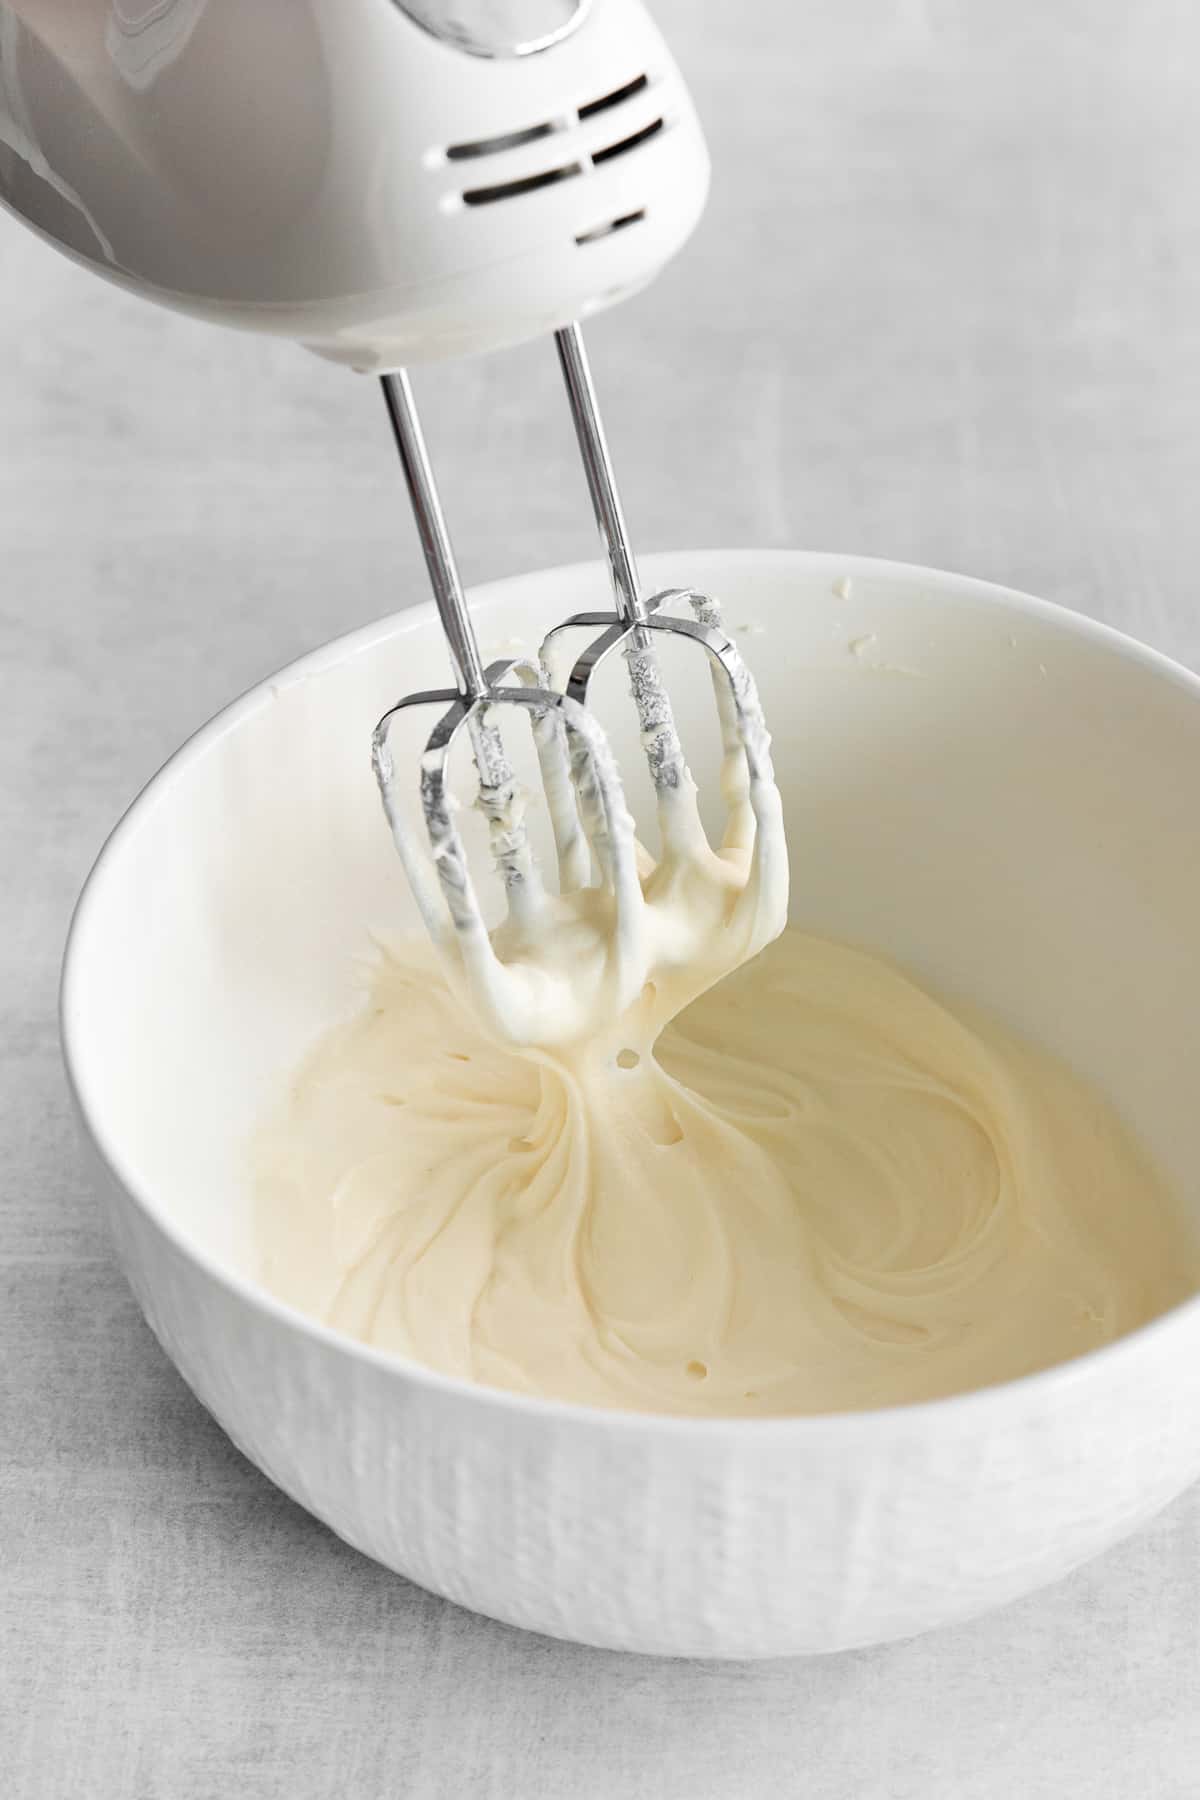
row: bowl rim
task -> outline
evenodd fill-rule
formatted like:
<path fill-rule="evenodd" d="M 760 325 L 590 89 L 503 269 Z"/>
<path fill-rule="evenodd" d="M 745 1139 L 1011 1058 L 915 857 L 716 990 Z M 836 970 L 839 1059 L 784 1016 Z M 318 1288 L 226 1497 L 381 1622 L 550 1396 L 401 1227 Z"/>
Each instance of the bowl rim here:
<path fill-rule="evenodd" d="M 1035 1398 L 1046 1400 L 1119 1368 L 1200 1315 L 1200 1292 L 1107 1344 L 1019 1377 L 933 1399 L 865 1410 L 755 1417 L 701 1416 L 600 1407 L 488 1386 L 363 1342 L 299 1310 L 195 1243 L 124 1164 L 119 1149 L 100 1125 L 100 1109 L 91 1105 L 75 1042 L 76 996 L 95 904 L 126 841 L 136 834 L 163 786 L 294 682 L 306 681 L 379 645 L 437 622 L 432 600 L 422 600 L 328 640 L 250 686 L 189 735 L 140 788 L 101 844 L 73 909 L 63 954 L 58 1007 L 59 1033 L 67 1084 L 81 1125 L 111 1179 L 170 1246 L 238 1302 L 338 1354 L 426 1390 L 543 1422 L 625 1435 L 679 1436 L 702 1445 L 727 1434 L 754 1441 L 818 1442 L 863 1436 L 901 1435 Z M 892 559 L 824 551 L 736 548 L 649 552 L 639 559 L 644 572 L 666 574 L 670 565 L 732 562 L 749 569 L 913 582 L 1047 624 L 1145 668 L 1200 701 L 1200 677 L 1173 659 L 1106 623 L 999 583 Z M 503 577 L 471 588 L 471 603 L 489 607 L 528 583 L 576 582 L 594 576 L 602 566 L 592 559 Z"/>

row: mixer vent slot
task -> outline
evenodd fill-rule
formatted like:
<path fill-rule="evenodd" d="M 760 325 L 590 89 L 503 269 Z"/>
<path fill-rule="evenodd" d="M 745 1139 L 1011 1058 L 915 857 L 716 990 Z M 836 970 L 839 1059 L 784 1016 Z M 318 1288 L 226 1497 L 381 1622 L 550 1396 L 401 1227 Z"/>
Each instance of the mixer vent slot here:
<path fill-rule="evenodd" d="M 578 108 L 578 117 L 581 122 L 615 106 L 643 91 L 650 85 L 648 75 L 642 74 L 621 87 L 589 103 Z"/>
<path fill-rule="evenodd" d="M 580 175 L 589 167 L 596 168 L 641 146 L 667 128 L 665 118 L 660 116 L 631 134 L 573 161 L 532 174 L 462 190 L 461 199 L 466 206 L 481 206 L 531 193 Z M 466 141 L 449 146 L 444 153 L 448 161 L 459 162 L 481 159 L 553 136 L 567 129 L 569 119 L 541 123 L 485 139 Z M 578 108 L 575 115 L 579 124 L 615 108 L 652 87 L 651 77 L 642 73 L 620 87 Z M 642 212 L 624 215 L 577 236 L 577 243 L 589 242 L 639 220 Z"/>
<path fill-rule="evenodd" d="M 464 190 L 462 196 L 463 202 L 469 206 L 480 206 L 529 193 L 579 175 L 583 172 L 582 165 L 576 162 L 499 184 Z"/>
<path fill-rule="evenodd" d="M 444 157 L 451 162 L 474 160 L 516 149 L 563 131 L 571 121 L 559 118 L 478 140 L 468 140 L 447 146 Z M 583 122 L 644 92 L 651 85 L 648 75 L 641 74 L 620 87 L 578 108 L 575 115 L 579 122 Z"/>
<path fill-rule="evenodd" d="M 464 161 L 487 156 L 522 146 L 554 134 L 563 128 L 558 122 L 544 122 L 536 125 L 486 139 L 459 143 L 448 146 L 445 153 L 449 161 Z"/>
<path fill-rule="evenodd" d="M 601 224 L 575 236 L 576 245 L 583 246 L 613 234 L 645 219 L 647 209 L 641 208 Z"/>
<path fill-rule="evenodd" d="M 637 132 L 626 138 L 592 153 L 591 159 L 594 166 L 599 166 L 631 151 L 660 133 L 664 129 L 665 121 L 661 116 Z"/>

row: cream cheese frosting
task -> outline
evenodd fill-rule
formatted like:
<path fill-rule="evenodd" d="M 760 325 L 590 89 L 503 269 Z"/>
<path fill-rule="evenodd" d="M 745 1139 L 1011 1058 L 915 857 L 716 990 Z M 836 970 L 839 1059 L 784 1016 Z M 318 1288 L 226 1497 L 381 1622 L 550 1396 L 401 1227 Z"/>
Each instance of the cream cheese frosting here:
<path fill-rule="evenodd" d="M 483 1028 L 452 992 L 428 944 L 396 942 L 379 949 L 363 1010 L 317 1043 L 253 1145 L 263 1280 L 278 1296 L 359 1339 L 486 1385 L 601 1406 L 692 1415 L 775 1415 L 869 1408 L 941 1396 L 1019 1376 L 1113 1340 L 1196 1290 L 1198 1250 L 1164 1183 L 1107 1103 L 1059 1062 L 991 1022 L 932 996 L 887 961 L 794 929 L 679 1011 L 687 994 L 653 982 L 609 1029 L 566 1046 L 514 1048 Z"/>

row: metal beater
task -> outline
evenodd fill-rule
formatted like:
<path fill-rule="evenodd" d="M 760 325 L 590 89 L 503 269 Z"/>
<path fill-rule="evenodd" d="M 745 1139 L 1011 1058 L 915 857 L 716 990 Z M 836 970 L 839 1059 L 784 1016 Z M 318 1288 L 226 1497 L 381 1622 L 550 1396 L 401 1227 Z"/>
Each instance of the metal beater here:
<path fill-rule="evenodd" d="M 554 836 L 560 897 L 593 889 L 610 905 L 617 924 L 614 1005 L 619 1009 L 633 1001 L 646 972 L 642 922 L 647 904 L 633 822 L 608 740 L 587 704 L 590 681 L 601 664 L 618 650 L 623 654 L 654 791 L 663 856 L 742 855 L 750 860 L 738 905 L 759 906 L 764 916 L 749 929 L 750 954 L 781 929 L 783 920 L 764 896 L 780 892 L 782 869 L 764 867 L 764 859 L 785 857 L 781 834 L 761 829 L 775 805 L 769 736 L 752 676 L 725 630 L 716 600 L 688 589 L 668 590 L 643 599 L 581 331 L 574 323 L 554 334 L 588 486 L 611 575 L 616 609 L 573 615 L 546 635 L 536 666 L 520 658 L 483 666 L 409 381 L 404 371 L 382 376 L 383 390 L 456 680 L 456 688 L 415 693 L 389 707 L 374 731 L 371 756 L 389 826 L 426 927 L 445 960 L 463 969 L 472 1000 L 509 1037 L 537 1036 L 536 995 L 523 990 L 522 947 L 544 918 L 548 896 L 530 849 L 519 789 L 493 713 L 514 706 L 531 722 Z M 682 638 L 706 651 L 722 735 L 722 794 L 728 814 L 719 853 L 712 850 L 704 829 L 653 641 L 656 633 Z M 463 731 L 469 735 L 494 862 L 504 886 L 515 959 L 507 962 L 484 921 L 449 794 L 450 754 Z M 389 741 L 391 725 L 402 712 L 417 705 L 444 708 L 421 754 L 419 788 L 429 853 L 409 829 Z M 565 635 L 583 628 L 597 634 L 572 663 L 562 665 Z M 676 601 L 689 604 L 691 619 L 666 611 Z"/>

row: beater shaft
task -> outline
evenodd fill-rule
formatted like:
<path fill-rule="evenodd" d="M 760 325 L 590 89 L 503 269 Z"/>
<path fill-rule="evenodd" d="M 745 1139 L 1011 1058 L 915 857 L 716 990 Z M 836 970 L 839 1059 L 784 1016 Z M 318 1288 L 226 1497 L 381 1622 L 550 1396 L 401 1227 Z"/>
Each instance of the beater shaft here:
<path fill-rule="evenodd" d="M 482 660 L 471 623 L 453 549 L 407 372 L 402 370 L 382 376 L 381 386 L 406 481 L 435 602 L 462 697 L 477 700 L 486 697 L 488 685 Z"/>
<path fill-rule="evenodd" d="M 554 334 L 596 520 L 607 555 L 618 610 L 630 623 L 641 622 L 646 616 L 639 581 L 580 326 L 576 322 Z"/>

